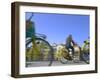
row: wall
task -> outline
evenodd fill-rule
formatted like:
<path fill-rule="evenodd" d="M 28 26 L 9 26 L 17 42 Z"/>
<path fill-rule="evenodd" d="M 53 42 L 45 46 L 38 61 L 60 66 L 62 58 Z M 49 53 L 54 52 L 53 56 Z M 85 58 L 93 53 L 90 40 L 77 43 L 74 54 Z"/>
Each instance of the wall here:
<path fill-rule="evenodd" d="M 100 11 L 100 0 L 0 0 L 1 1 L 0 4 L 0 80 L 17 80 L 15 79 L 11 77 L 10 78 L 10 74 L 11 60 L 10 62 L 11 56 L 11 2 L 16 1 L 28 1 L 33 2 L 31 1 L 36 2 L 51 3 L 55 3 L 60 4 L 58 3 L 65 4 L 72 4 L 76 5 L 74 4 L 81 5 L 98 6 L 98 21 L 100 21 L 100 15 L 99 17 Z M 81 80 L 79 79 L 84 80 L 100 80 L 100 70 L 99 68 L 99 73 L 95 74 L 87 74 L 73 75 L 57 76 L 45 77 L 33 78 L 29 78 L 17 79 L 20 80 L 55 80 L 53 79 L 58 80 Z M 100 67 L 99 60 L 100 62 L 100 53 L 99 55 L 100 49 L 98 52 L 98 67 Z M 98 32 L 100 32 L 100 22 L 98 25 Z M 100 41 L 100 37 L 98 37 L 98 41 Z M 100 44 L 100 42 L 97 43 Z M 99 44 L 98 48 L 100 46 Z"/>

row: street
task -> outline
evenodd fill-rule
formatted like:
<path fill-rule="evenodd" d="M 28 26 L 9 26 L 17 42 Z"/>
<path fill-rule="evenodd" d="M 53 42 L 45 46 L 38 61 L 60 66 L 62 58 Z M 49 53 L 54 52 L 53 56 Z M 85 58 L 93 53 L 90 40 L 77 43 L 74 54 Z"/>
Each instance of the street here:
<path fill-rule="evenodd" d="M 62 66 L 75 65 L 80 65 L 85 64 L 83 65 L 87 64 L 83 61 L 76 62 L 76 63 L 72 61 L 69 61 L 65 64 L 63 64 L 59 61 L 53 61 L 52 65 L 50 66 Z M 26 67 L 35 67 L 48 66 L 49 62 L 50 61 L 37 61 L 33 62 L 28 62 L 26 63 Z"/>

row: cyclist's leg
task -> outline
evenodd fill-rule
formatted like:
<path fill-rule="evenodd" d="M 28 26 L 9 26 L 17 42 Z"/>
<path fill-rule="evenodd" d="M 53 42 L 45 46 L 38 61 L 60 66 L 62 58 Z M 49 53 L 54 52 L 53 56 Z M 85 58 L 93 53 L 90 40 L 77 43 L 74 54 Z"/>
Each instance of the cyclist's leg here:
<path fill-rule="evenodd" d="M 41 53 L 40 49 L 37 44 L 36 41 L 35 37 L 33 35 L 32 39 L 32 43 L 33 47 L 32 45 L 34 55 L 39 59 L 41 56 L 41 55 L 40 51 Z"/>
<path fill-rule="evenodd" d="M 72 54 L 74 54 L 74 48 L 71 46 L 66 46 L 66 48 L 68 51 L 69 53 L 71 48 L 72 51 Z"/>

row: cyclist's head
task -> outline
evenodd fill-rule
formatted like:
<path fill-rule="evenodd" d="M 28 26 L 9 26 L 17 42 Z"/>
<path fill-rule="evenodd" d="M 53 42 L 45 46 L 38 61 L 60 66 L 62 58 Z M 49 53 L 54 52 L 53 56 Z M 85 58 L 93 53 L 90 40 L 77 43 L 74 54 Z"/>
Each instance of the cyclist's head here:
<path fill-rule="evenodd" d="M 72 35 L 70 33 L 69 38 L 73 39 L 72 38 Z"/>
<path fill-rule="evenodd" d="M 89 44 L 89 41 L 87 40 L 85 40 L 84 43 Z"/>

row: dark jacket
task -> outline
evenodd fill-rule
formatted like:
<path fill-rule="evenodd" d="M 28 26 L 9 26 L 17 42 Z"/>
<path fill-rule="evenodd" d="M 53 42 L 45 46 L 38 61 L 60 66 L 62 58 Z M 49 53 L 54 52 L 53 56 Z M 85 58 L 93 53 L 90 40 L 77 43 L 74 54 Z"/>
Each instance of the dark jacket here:
<path fill-rule="evenodd" d="M 73 40 L 71 35 L 68 36 L 67 40 L 66 40 L 66 47 L 72 47 L 72 44 L 74 45 L 76 43 Z M 71 44 L 71 43 L 73 43 Z"/>

